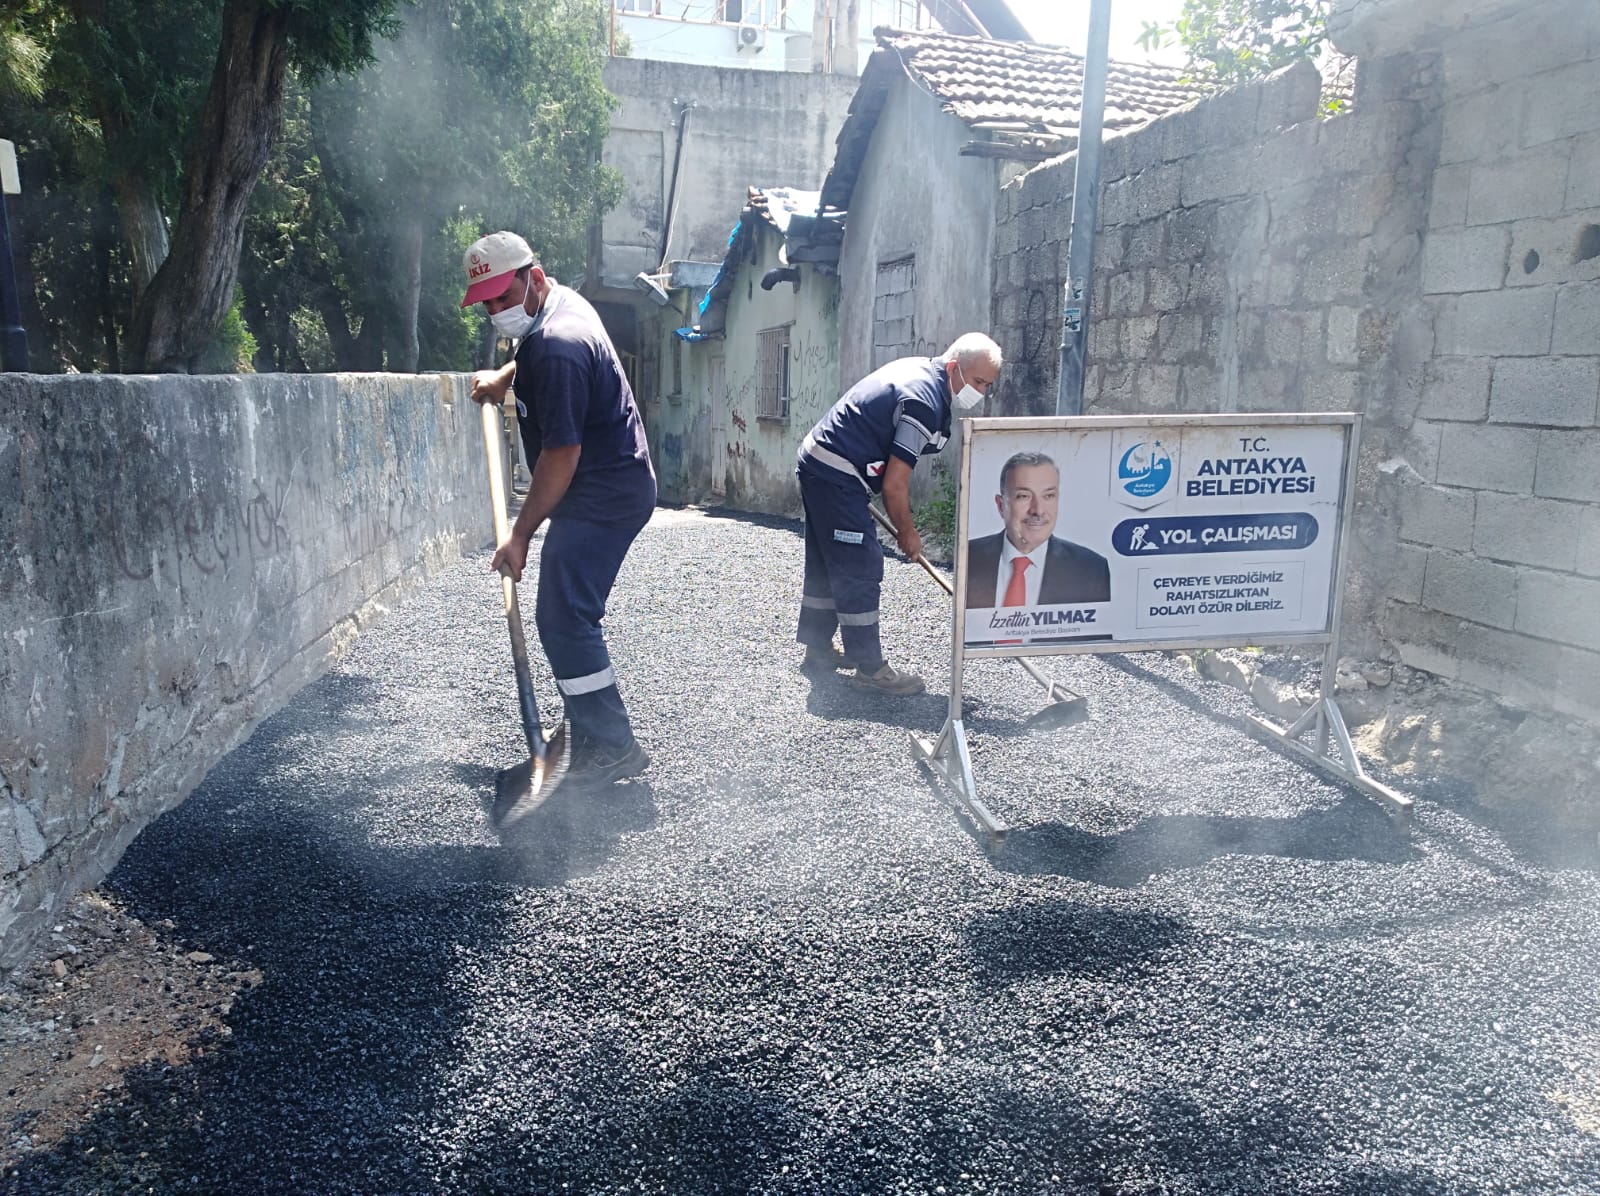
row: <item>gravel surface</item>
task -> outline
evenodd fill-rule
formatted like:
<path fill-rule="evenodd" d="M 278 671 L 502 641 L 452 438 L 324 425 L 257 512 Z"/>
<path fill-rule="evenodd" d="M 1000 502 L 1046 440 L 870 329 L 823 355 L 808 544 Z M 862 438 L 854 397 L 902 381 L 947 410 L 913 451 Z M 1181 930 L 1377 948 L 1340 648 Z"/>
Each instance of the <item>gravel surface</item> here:
<path fill-rule="evenodd" d="M 498 589 L 481 554 L 441 575 L 223 762 L 186 804 L 143 832 L 108 887 L 144 919 L 171 919 L 188 946 L 262 978 L 232 1003 L 226 1042 L 189 1063 L 138 1069 L 69 1139 L 25 1157 L 0 1183 L 4 1191 L 1043 1193 L 1574 1193 L 1600 1191 L 1600 889 L 1592 846 L 1546 845 L 1490 824 L 1458 794 L 1419 790 L 1416 829 L 1399 839 L 1369 801 L 1326 784 L 1244 736 L 1235 721 L 1248 700 L 1157 655 L 1041 661 L 1090 699 L 1091 721 L 1059 732 L 1024 733 L 1040 692 L 1008 661 L 970 667 L 968 713 L 980 793 L 1015 828 L 1005 853 L 989 858 L 908 758 L 906 731 L 936 732 L 948 692 L 948 605 L 916 567 L 890 562 L 883 606 L 890 661 L 925 673 L 931 693 L 899 702 L 798 673 L 792 633 L 802 554 L 797 524 L 662 510 L 634 548 L 614 596 L 608 630 L 639 734 L 655 759 L 645 778 L 587 798 L 561 790 L 512 843 L 499 844 L 485 819 L 495 766 L 516 762 L 522 749 Z"/>

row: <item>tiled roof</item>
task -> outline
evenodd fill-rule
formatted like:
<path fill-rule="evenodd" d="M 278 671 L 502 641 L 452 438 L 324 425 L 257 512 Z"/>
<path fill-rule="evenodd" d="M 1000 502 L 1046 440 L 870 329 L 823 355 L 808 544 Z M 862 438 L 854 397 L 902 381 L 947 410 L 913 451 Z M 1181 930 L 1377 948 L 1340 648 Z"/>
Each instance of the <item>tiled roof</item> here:
<path fill-rule="evenodd" d="M 875 31 L 879 45 L 896 52 L 910 74 L 942 101 L 946 109 L 974 128 L 993 128 L 1076 137 L 1085 58 L 1061 47 L 956 36 L 936 31 L 908 32 L 881 28 Z M 1197 97 L 1199 91 L 1181 81 L 1181 68 L 1114 62 L 1109 64 L 1103 123 L 1108 131 L 1142 124 Z"/>
<path fill-rule="evenodd" d="M 822 190 L 822 203 L 829 208 L 848 209 L 855 181 L 891 85 L 905 74 L 939 101 L 944 108 L 972 128 L 977 139 L 997 142 L 995 156 L 1037 161 L 1075 146 L 1080 113 L 1084 58 L 1064 48 L 963 36 L 934 31 L 910 32 L 879 27 L 875 32 L 879 47 L 870 58 L 838 139 L 834 161 Z M 1177 68 L 1114 62 L 1109 64 L 1103 126 L 1108 132 L 1141 124 L 1198 98 L 1199 90 L 1180 81 L 1183 72 Z"/>
<path fill-rule="evenodd" d="M 820 193 L 784 187 L 766 188 L 748 186 L 746 203 L 729 238 L 728 248 L 717 273 L 699 305 L 699 320 L 694 325 L 676 330 L 676 336 L 694 343 L 724 332 L 728 305 L 739 266 L 757 257 L 755 229 L 762 224 L 777 231 L 783 238 L 778 260 L 785 263 L 812 262 L 827 270 L 837 263 L 844 222 L 840 214 L 818 215 Z"/>
<path fill-rule="evenodd" d="M 783 187 L 761 188 L 752 186 L 747 189 L 747 208 L 753 213 L 763 218 L 781 233 L 787 234 L 791 218 L 796 214 L 811 215 L 817 211 L 820 192 Z"/>

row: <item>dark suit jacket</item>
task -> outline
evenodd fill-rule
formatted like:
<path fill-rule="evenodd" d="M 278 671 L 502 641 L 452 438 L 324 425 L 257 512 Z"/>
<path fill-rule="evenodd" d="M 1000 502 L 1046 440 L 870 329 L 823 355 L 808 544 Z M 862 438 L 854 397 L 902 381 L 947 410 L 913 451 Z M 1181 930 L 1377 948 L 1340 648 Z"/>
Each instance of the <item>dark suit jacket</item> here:
<path fill-rule="evenodd" d="M 1109 568 L 1106 559 L 1089 549 L 1067 540 L 1051 536 L 1039 590 L 1038 605 L 1060 605 L 1110 601 Z M 967 561 L 967 609 L 992 608 L 997 605 L 996 584 L 1004 536 L 1003 532 L 969 541 Z"/>

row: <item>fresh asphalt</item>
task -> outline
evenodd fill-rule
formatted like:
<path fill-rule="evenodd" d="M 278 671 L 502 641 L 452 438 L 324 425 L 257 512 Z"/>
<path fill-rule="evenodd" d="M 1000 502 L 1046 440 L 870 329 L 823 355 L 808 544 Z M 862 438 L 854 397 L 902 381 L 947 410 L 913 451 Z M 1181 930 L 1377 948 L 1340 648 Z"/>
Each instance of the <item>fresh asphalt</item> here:
<path fill-rule="evenodd" d="M 265 974 L 232 1008 L 230 1037 L 192 1065 L 144 1070 L 70 1141 L 0 1181 L 3 1191 L 881 1193 L 1576 1193 L 1600 1191 L 1600 885 L 1591 844 L 1555 848 L 1487 818 L 1457 793 L 1419 788 L 1415 830 L 1401 838 L 1367 800 L 1320 781 L 1239 731 L 1242 698 L 1157 655 L 1041 661 L 1090 700 L 1090 722 L 1041 735 L 1024 728 L 1042 693 L 1006 661 L 970 666 L 967 709 L 980 792 L 1015 829 L 1004 853 L 989 857 L 907 754 L 907 732 L 939 729 L 950 671 L 948 601 L 914 565 L 888 563 L 883 620 L 891 662 L 924 672 L 930 693 L 904 701 L 801 675 L 792 633 L 803 550 L 795 523 L 662 510 L 626 563 L 606 624 L 626 696 L 653 763 L 643 779 L 595 796 L 561 790 L 512 843 L 498 843 L 485 815 L 495 769 L 523 755 L 498 586 L 479 553 L 407 601 L 218 767 L 187 803 L 142 833 L 108 883 L 146 919 L 173 918 L 186 944 Z"/>

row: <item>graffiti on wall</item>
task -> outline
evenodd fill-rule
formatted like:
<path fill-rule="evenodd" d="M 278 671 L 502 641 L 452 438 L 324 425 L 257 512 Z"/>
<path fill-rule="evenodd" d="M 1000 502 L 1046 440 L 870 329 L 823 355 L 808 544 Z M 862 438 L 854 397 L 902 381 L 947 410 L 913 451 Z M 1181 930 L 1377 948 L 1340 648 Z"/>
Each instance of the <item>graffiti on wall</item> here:
<path fill-rule="evenodd" d="M 1051 333 L 1050 302 L 1042 289 L 1036 287 L 1027 291 L 1021 305 L 1021 315 L 1017 359 L 1024 364 L 1033 364 L 1039 361 L 1044 352 Z"/>
<path fill-rule="evenodd" d="M 328 521 L 338 531 L 320 539 L 321 549 L 340 551 L 351 561 L 362 559 L 405 537 L 427 513 L 395 476 L 369 488 L 377 494 L 326 496 L 320 484 L 297 481 L 293 471 L 287 479 L 252 479 L 237 493 L 219 495 L 199 493 L 155 495 L 135 477 L 120 475 L 112 482 L 102 522 L 112 561 L 125 579 L 148 582 L 159 570 L 183 590 L 187 572 L 200 578 L 241 568 L 249 570 L 289 556 L 296 548 L 294 509 L 335 512 Z"/>
<path fill-rule="evenodd" d="M 422 512 L 417 510 L 411 492 L 394 484 L 391 478 L 389 486 L 379 487 L 383 496 L 372 501 L 358 496 L 343 502 L 338 520 L 346 554 L 351 560 L 359 560 L 406 536 L 416 524 Z M 308 496 L 314 504 L 321 506 L 319 488 L 308 487 Z"/>
<path fill-rule="evenodd" d="M 243 493 L 213 497 L 193 493 L 174 496 L 151 495 L 143 479 L 131 473 L 113 475 L 105 519 L 107 541 L 113 559 L 124 577 L 137 581 L 150 580 L 159 564 L 172 562 L 176 582 L 181 590 L 185 566 L 204 576 L 228 570 L 234 562 L 267 560 L 287 554 L 294 544 L 285 515 L 294 487 L 294 479 L 265 482 L 255 478 Z"/>

